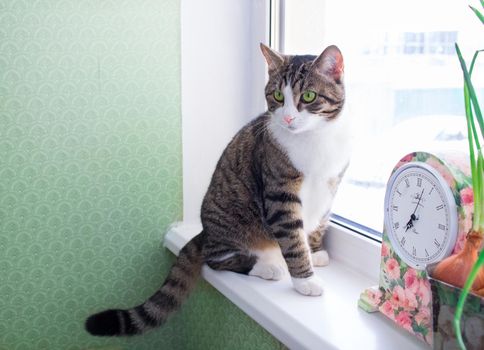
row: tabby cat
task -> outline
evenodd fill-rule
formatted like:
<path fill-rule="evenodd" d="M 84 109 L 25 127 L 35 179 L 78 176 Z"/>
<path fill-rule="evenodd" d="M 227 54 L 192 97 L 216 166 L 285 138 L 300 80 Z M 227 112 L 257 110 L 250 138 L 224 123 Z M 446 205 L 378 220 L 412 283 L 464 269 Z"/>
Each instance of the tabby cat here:
<path fill-rule="evenodd" d="M 321 243 L 334 195 L 349 161 L 348 131 L 346 118 L 339 118 L 344 103 L 343 60 L 340 50 L 335 46 L 328 46 L 320 56 L 295 56 L 283 55 L 262 44 L 261 49 L 268 64 L 269 80 L 265 88 L 268 110 L 239 131 L 225 149 L 216 167 L 201 208 L 202 231 L 185 245 L 161 288 L 143 304 L 127 310 L 109 310 L 90 316 L 86 322 L 86 329 L 93 335 L 107 336 L 140 334 L 164 323 L 170 314 L 179 308 L 194 286 L 204 263 L 216 270 L 228 270 L 272 280 L 280 280 L 288 269 L 294 287 L 301 295 L 320 296 L 323 291 L 322 281 L 313 273 L 313 266 L 328 265 L 328 256 Z"/>

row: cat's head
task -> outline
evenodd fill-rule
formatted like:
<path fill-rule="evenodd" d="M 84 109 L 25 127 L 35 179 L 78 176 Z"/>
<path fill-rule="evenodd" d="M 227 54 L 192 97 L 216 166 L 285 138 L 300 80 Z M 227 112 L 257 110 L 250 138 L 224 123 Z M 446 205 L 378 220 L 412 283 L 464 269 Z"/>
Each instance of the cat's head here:
<path fill-rule="evenodd" d="M 272 115 L 272 122 L 294 133 L 298 133 L 320 129 L 337 118 L 342 109 L 345 97 L 343 79 L 343 58 L 339 49 L 335 46 L 329 46 L 318 56 L 305 55 L 301 56 L 294 56 L 284 55 L 273 50 L 261 43 L 261 50 L 267 62 L 269 71 L 269 80 L 265 88 L 265 92 L 268 108 Z"/>

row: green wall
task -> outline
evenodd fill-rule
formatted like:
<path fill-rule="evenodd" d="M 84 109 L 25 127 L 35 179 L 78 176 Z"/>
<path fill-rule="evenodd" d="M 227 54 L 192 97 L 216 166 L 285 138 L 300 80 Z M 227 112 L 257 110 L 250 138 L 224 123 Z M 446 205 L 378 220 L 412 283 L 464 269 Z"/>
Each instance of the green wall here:
<path fill-rule="evenodd" d="M 163 328 L 144 336 L 125 339 L 102 339 L 89 336 L 83 329 L 83 321 L 90 313 L 109 307 L 127 307 L 142 301 L 158 287 L 174 258 L 160 243 L 169 223 L 181 219 L 182 203 L 179 0 L 158 0 L 62 0 L 0 0 L 0 349 L 77 349 L 100 348 L 151 349 L 271 349 L 282 346 L 209 285 L 201 283 L 190 300 Z"/>

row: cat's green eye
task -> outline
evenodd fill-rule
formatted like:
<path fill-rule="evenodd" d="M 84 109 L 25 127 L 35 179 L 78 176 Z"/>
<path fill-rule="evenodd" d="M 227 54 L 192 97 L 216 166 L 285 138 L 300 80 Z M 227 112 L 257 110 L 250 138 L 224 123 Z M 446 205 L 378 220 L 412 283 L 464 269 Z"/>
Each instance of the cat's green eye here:
<path fill-rule="evenodd" d="M 279 102 L 283 102 L 284 101 L 284 97 L 283 93 L 279 90 L 275 90 L 273 94 L 275 100 Z"/>
<path fill-rule="evenodd" d="M 315 92 L 310 90 L 306 90 L 302 95 L 301 99 L 302 97 L 303 102 L 308 103 L 310 103 L 314 101 L 316 97 L 316 93 Z"/>

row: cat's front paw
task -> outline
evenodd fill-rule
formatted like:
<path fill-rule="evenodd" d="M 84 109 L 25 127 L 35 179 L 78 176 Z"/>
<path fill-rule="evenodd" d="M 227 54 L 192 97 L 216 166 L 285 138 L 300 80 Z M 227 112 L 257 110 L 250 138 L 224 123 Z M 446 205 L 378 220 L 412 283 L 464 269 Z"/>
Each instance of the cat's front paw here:
<path fill-rule="evenodd" d="M 319 267 L 326 266 L 329 264 L 329 257 L 327 251 L 323 250 L 312 253 L 312 256 L 311 254 L 313 266 Z"/>
<path fill-rule="evenodd" d="M 293 285 L 296 290 L 300 293 L 304 295 L 311 296 L 318 296 L 322 295 L 323 291 L 323 283 L 321 279 L 314 275 L 307 278 L 292 278 Z"/>

